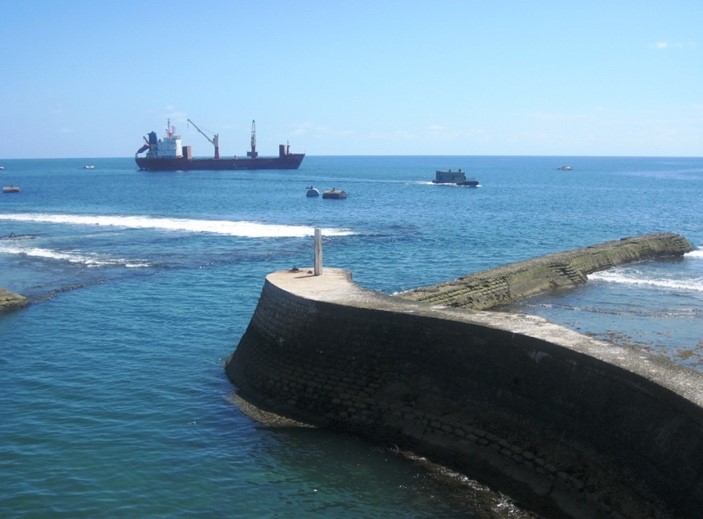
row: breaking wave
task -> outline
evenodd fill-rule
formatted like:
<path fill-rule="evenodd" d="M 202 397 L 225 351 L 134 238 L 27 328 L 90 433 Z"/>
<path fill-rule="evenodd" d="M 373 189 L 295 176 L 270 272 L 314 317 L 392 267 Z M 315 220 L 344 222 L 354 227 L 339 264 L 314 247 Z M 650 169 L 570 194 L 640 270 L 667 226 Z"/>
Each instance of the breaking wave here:
<path fill-rule="evenodd" d="M 10 221 L 79 225 L 96 225 L 135 229 L 153 229 L 199 233 L 208 233 L 240 237 L 259 238 L 309 237 L 314 235 L 314 227 L 301 225 L 290 225 L 268 224 L 250 221 L 208 220 L 196 219 L 162 218 L 146 216 L 114 216 L 92 215 L 45 214 L 19 213 L 21 214 L 0 214 L 0 220 Z M 329 228 L 322 228 L 322 234 L 328 236 L 347 236 L 355 233 L 347 229 Z"/>
<path fill-rule="evenodd" d="M 64 261 L 71 263 L 84 265 L 89 267 L 122 266 L 128 268 L 142 268 L 152 266 L 148 263 L 140 260 L 130 260 L 118 258 L 114 258 L 91 253 L 85 253 L 58 251 L 44 248 L 34 247 L 24 247 L 13 245 L 0 244 L 0 254 L 21 255 L 29 257 L 53 260 Z"/>
<path fill-rule="evenodd" d="M 648 278 L 634 273 L 603 271 L 588 275 L 588 279 L 590 280 L 631 285 L 650 287 L 676 291 L 684 291 L 703 292 L 703 278 L 676 279 L 654 278 Z"/>

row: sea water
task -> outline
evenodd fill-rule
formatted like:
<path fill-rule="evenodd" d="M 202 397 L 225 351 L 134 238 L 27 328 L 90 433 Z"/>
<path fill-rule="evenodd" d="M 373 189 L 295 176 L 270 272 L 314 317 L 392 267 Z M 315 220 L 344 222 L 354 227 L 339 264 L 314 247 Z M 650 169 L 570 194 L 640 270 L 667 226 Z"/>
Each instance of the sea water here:
<path fill-rule="evenodd" d="M 696 370 L 703 370 L 703 160 L 693 158 L 455 157 L 307 157 L 298 171 L 142 172 L 131 159 L 3 160 L 0 184 L 21 186 L 21 192 L 0 195 L 0 286 L 30 297 L 32 305 L 0 317 L 0 512 L 3 517 L 285 517 L 524 517 L 516 506 L 472 480 L 432 469 L 398 454 L 392 446 L 370 444 L 349 436 L 308 429 L 275 429 L 259 425 L 240 413 L 230 400 L 233 388 L 222 371 L 225 360 L 234 350 L 255 308 L 265 275 L 273 270 L 313 266 L 313 229 L 322 228 L 324 266 L 349 269 L 358 285 L 390 294 L 541 255 L 651 232 L 676 232 L 688 238 L 696 249 L 682 258 L 629 265 L 591 275 L 585 287 L 525 300 L 506 310 L 535 314 L 598 338 L 662 355 Z M 433 185 L 435 169 L 461 168 L 480 181 L 480 188 Z M 307 185 L 323 190 L 335 187 L 349 193 L 346 201 L 305 197 Z M 573 171 L 557 170 L 568 163 Z"/>

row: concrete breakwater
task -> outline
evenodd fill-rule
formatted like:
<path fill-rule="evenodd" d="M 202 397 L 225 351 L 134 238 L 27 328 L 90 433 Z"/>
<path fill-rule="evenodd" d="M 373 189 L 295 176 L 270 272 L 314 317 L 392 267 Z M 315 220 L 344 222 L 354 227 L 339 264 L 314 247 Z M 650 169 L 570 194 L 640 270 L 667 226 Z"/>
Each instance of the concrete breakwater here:
<path fill-rule="evenodd" d="M 396 445 L 456 469 L 503 492 L 541 515 L 552 517 L 694 517 L 703 503 L 703 375 L 640 351 L 598 341 L 533 316 L 465 310 L 384 295 L 355 286 L 348 271 L 326 268 L 320 277 L 304 272 L 280 271 L 267 276 L 256 311 L 237 348 L 226 364 L 226 371 L 242 398 L 266 411 L 322 427 L 351 432 L 385 445 Z M 613 249 L 630 242 L 609 242 Z"/>
<path fill-rule="evenodd" d="M 658 233 L 628 238 L 541 257 L 465 276 L 453 281 L 407 291 L 398 296 L 428 303 L 480 310 L 492 308 L 503 305 L 550 290 L 561 288 L 571 288 L 586 283 L 588 274 L 627 263 L 670 256 L 680 256 L 692 250 L 691 244 L 683 236 L 667 233 Z"/>

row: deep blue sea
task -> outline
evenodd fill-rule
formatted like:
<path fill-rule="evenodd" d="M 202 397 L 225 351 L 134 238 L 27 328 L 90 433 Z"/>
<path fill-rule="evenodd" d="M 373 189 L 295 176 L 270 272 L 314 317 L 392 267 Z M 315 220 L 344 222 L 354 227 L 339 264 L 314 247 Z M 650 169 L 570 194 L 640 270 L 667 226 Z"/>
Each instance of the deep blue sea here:
<path fill-rule="evenodd" d="M 523 517 L 509 501 L 459 477 L 450 480 L 393 452 L 347 436 L 308 429 L 272 429 L 250 421 L 230 401 L 233 390 L 222 367 L 247 327 L 267 272 L 313 264 L 313 229 L 322 228 L 325 266 L 349 269 L 356 283 L 388 294 L 545 254 L 651 232 L 677 232 L 689 238 L 697 249 L 682 259 L 631 265 L 595 274 L 584 288 L 527 300 L 510 310 L 535 314 L 605 340 L 642 349 L 703 371 L 703 158 L 470 157 L 307 157 L 298 171 L 181 172 L 161 173 L 137 171 L 133 159 L 1 160 L 0 185 L 20 185 L 22 193 L 0 194 L 0 286 L 30 297 L 33 303 L 21 311 L 0 315 L 0 515 L 5 518 L 54 517 L 343 517 L 348 518 Z M 480 180 L 480 188 L 433 185 L 435 169 L 461 168 Z M 346 190 L 347 200 L 306 199 L 307 185 Z M 568 163 L 573 171 L 557 170 Z"/>

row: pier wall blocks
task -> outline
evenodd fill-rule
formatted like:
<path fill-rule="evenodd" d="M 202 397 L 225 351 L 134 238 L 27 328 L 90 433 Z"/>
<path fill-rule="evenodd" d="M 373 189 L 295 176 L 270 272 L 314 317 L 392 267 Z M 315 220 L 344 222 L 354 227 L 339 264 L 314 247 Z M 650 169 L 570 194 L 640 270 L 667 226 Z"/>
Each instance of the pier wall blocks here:
<path fill-rule="evenodd" d="M 670 256 L 680 256 L 692 250 L 691 244 L 682 236 L 669 233 L 657 233 L 628 238 L 541 257 L 465 276 L 453 281 L 415 289 L 399 294 L 400 297 L 436 304 L 480 310 L 504 305 L 557 288 L 571 288 L 586 283 L 588 274 L 616 266 L 634 262 Z"/>
<path fill-rule="evenodd" d="M 501 491 L 542 515 L 558 517 L 695 517 L 703 505 L 703 375 L 642 352 L 597 341 L 533 316 L 441 308 L 361 289 L 351 281 L 350 272 L 327 268 L 321 277 L 281 271 L 267 276 L 255 313 L 235 352 L 225 366 L 241 397 L 262 409 L 318 426 L 350 432 L 382 444 L 398 446 L 454 468 Z"/>

